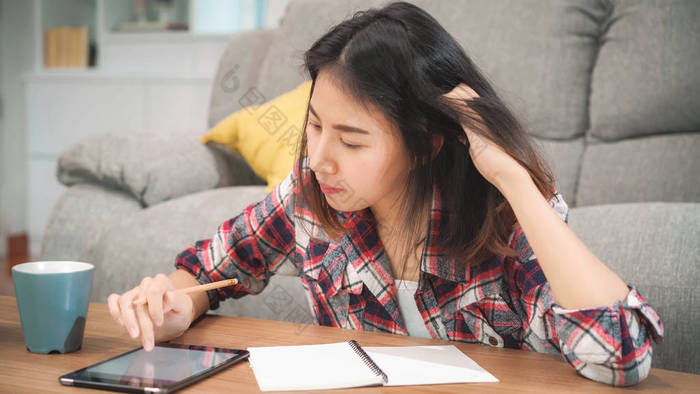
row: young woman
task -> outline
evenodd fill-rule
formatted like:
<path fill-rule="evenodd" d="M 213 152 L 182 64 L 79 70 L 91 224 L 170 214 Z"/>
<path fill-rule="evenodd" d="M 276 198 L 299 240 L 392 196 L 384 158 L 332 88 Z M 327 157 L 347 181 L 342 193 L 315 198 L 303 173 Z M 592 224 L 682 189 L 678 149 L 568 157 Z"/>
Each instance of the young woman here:
<path fill-rule="evenodd" d="M 265 199 L 246 208 L 241 214 L 222 224 L 211 239 L 201 240 L 177 256 L 175 273 L 144 278 L 140 285 L 122 295 L 112 294 L 107 300 L 113 317 L 150 350 L 155 340 L 170 340 L 185 331 L 194 319 L 223 300 L 261 292 L 274 272 L 291 269 L 301 277 L 316 324 L 560 353 L 581 375 L 612 385 L 631 385 L 645 378 L 651 366 L 651 339 L 662 340 L 661 320 L 633 286 L 628 286 L 592 253 L 567 226 L 568 207 L 554 187 L 553 175 L 521 126 L 455 40 L 428 13 L 408 3 L 396 3 L 358 13 L 321 36 L 305 54 L 305 64 L 313 82 L 306 122 L 293 171 Z M 187 296 L 173 289 L 235 277 L 241 282 L 235 286 Z"/>

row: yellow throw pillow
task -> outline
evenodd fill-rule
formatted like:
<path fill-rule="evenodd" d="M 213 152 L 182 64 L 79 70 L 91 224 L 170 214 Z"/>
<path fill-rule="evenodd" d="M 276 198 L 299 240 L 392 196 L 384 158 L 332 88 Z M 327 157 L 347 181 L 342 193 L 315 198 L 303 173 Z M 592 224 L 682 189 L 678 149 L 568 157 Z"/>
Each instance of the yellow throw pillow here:
<path fill-rule="evenodd" d="M 202 143 L 213 142 L 224 145 L 243 156 L 255 173 L 267 182 L 266 193 L 271 192 L 277 184 L 283 180 L 291 170 L 295 159 L 298 140 L 301 135 L 311 89 L 311 81 L 306 81 L 293 90 L 275 98 L 263 104 L 246 107 L 228 116 L 212 128 L 207 135 L 200 137 Z"/>

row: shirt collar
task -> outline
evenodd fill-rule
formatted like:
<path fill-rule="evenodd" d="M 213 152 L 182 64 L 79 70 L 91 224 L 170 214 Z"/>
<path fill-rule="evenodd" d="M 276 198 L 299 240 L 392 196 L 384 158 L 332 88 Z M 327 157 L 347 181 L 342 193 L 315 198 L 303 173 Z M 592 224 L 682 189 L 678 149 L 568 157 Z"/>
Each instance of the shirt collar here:
<path fill-rule="evenodd" d="M 422 273 L 433 275 L 452 282 L 466 282 L 469 278 L 469 268 L 457 262 L 440 251 L 438 244 L 438 239 L 441 229 L 440 227 L 443 215 L 441 193 L 437 185 L 433 185 L 431 200 L 431 206 L 427 229 L 428 233 L 426 236 L 425 248 L 422 254 L 420 268 Z M 345 220 L 345 226 L 351 233 L 351 237 L 361 237 L 364 245 L 372 245 L 376 243 L 377 234 L 375 229 L 368 223 L 369 207 L 364 210 L 346 213 L 342 213 L 341 216 Z"/>
<path fill-rule="evenodd" d="M 458 263 L 439 251 L 437 239 L 441 230 L 440 226 L 443 214 L 441 192 L 435 183 L 432 189 L 430 212 L 425 245 L 420 264 L 421 274 L 429 274 L 453 282 L 463 282 L 469 280 L 469 269 Z M 378 235 L 374 226 L 370 225 L 369 218 L 370 212 L 368 207 L 364 210 L 349 212 L 338 212 L 340 221 L 347 230 L 338 242 L 330 242 L 345 251 L 347 260 L 356 263 L 360 261 L 377 260 L 375 255 L 377 248 L 372 247 L 377 244 Z M 320 239 L 330 240 L 317 222 L 310 217 L 308 210 L 303 210 L 299 207 L 295 207 L 298 216 L 305 217 L 307 222 L 311 224 L 312 232 L 312 237 Z M 383 272 L 388 272 L 388 266 L 383 271 L 378 264 L 371 264 L 372 268 L 376 268 Z M 309 175 L 308 158 L 305 164 L 305 174 Z M 341 286 L 340 277 L 334 278 L 336 286 Z M 335 267 L 336 276 L 343 276 Z M 303 176 L 304 181 L 308 182 L 310 177 Z M 361 242 L 364 248 L 358 246 L 357 242 Z M 326 263 L 332 259 L 325 258 Z M 347 284 L 348 278 L 344 278 Z M 356 253 L 347 253 L 351 251 Z"/>

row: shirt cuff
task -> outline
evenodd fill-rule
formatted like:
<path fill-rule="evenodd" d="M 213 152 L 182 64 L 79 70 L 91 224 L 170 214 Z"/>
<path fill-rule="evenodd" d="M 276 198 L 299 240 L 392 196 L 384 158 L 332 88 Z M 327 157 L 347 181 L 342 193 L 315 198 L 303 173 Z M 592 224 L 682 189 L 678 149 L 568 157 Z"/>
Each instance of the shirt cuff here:
<path fill-rule="evenodd" d="M 656 312 L 646 301 L 641 295 L 635 286 L 628 285 L 629 291 L 627 295 L 623 301 L 617 301 L 609 306 L 575 309 L 565 309 L 555 304 L 551 308 L 556 315 L 564 315 L 581 314 L 589 316 L 600 315 L 603 310 L 606 309 L 615 311 L 620 309 L 620 305 L 625 310 L 637 310 L 643 319 L 643 324 L 648 328 L 655 342 L 659 343 L 663 341 L 664 329 L 660 318 Z"/>
<path fill-rule="evenodd" d="M 177 256 L 176 260 L 174 265 L 176 269 L 181 269 L 188 272 L 195 277 L 196 280 L 201 284 L 208 284 L 212 282 L 211 278 L 203 268 L 197 257 L 196 252 L 193 248 L 188 248 Z M 209 310 L 216 310 L 220 305 L 220 300 L 218 292 L 220 290 L 215 289 L 206 291 L 209 302 Z"/>

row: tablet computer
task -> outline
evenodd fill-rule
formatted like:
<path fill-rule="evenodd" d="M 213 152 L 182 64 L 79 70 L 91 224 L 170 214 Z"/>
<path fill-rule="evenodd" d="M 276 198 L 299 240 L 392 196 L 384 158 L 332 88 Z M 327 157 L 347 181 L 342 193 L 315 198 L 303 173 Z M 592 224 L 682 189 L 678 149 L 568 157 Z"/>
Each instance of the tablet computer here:
<path fill-rule="evenodd" d="M 59 377 L 60 384 L 75 386 L 125 392 L 160 393 L 169 393 L 175 391 L 249 357 L 249 352 L 245 350 L 232 349 L 204 346 L 163 343 L 157 343 L 151 351 L 147 352 L 141 347 Z"/>

